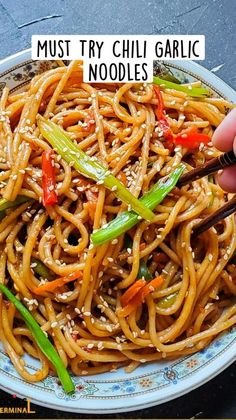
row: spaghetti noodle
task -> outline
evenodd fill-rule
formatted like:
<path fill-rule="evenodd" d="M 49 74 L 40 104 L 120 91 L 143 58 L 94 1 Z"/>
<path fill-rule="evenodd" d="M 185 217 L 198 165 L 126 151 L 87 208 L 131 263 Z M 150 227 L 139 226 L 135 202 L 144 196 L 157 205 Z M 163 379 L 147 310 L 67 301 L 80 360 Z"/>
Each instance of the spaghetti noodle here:
<path fill-rule="evenodd" d="M 67 159 L 54 150 L 52 159 L 47 153 L 51 176 L 49 191 L 56 191 L 49 206 L 43 190 L 42 155 L 52 147 L 39 131 L 38 114 L 62 127 L 73 142 L 91 158 L 98 159 L 137 199 L 149 191 L 155 182 L 169 174 L 183 162 L 188 170 L 220 154 L 211 144 L 178 144 L 173 141 L 180 133 L 191 141 L 190 132 L 203 134 L 210 137 L 233 105 L 223 99 L 214 97 L 190 97 L 191 89 L 200 86 L 199 81 L 189 86 L 189 93 L 160 86 L 160 94 L 164 104 L 163 114 L 173 137 L 167 139 L 155 110 L 160 103 L 151 84 L 108 84 L 90 85 L 83 82 L 82 63 L 73 61 L 68 67 L 63 65 L 36 76 L 22 93 L 12 94 L 5 87 L 0 102 L 0 179 L 1 195 L 5 204 L 24 197 L 23 201 L 15 201 L 15 207 L 5 206 L 1 213 L 0 230 L 0 282 L 6 284 L 28 308 L 59 354 L 64 364 L 75 375 L 88 375 L 111 371 L 121 366 L 130 372 L 142 363 L 194 353 L 206 347 L 217 335 L 233 326 L 236 321 L 236 305 L 233 298 L 236 294 L 236 269 L 234 255 L 236 244 L 236 228 L 234 218 L 230 216 L 197 239 L 191 236 L 192 227 L 201 219 L 218 209 L 228 198 L 211 177 L 202 179 L 180 189 L 176 188 L 155 208 L 153 221 L 141 220 L 129 230 L 111 241 L 95 247 L 90 240 L 90 235 L 106 225 L 119 214 L 127 209 L 127 205 L 116 197 L 115 190 L 108 190 L 103 184 L 81 175 Z M 39 381 L 47 376 L 51 367 L 14 305 L 0 297 L 0 340 L 18 372 L 26 381 Z M 28 373 L 22 357 L 25 353 L 39 359 L 42 365 L 36 373 Z M 128 315 L 121 314 L 124 303 L 133 305 Z M 143 293 L 143 288 L 160 276 L 161 280 Z M 51 284 L 62 276 L 64 280 Z M 78 271 L 82 277 L 74 275 Z"/>

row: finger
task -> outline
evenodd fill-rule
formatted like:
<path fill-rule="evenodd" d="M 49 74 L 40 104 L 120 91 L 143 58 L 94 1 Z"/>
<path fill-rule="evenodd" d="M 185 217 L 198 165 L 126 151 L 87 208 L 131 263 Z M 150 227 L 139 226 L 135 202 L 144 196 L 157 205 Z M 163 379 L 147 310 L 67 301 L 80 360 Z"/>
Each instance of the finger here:
<path fill-rule="evenodd" d="M 218 180 L 219 184 L 223 190 L 228 192 L 232 193 L 236 192 L 236 164 L 224 169 L 222 173 L 218 175 Z"/>
<path fill-rule="evenodd" d="M 218 149 L 225 152 L 229 151 L 233 149 L 233 143 L 236 136 L 236 108 L 234 108 L 226 117 L 222 122 L 217 128 L 214 133 L 212 139 L 213 145 Z"/>

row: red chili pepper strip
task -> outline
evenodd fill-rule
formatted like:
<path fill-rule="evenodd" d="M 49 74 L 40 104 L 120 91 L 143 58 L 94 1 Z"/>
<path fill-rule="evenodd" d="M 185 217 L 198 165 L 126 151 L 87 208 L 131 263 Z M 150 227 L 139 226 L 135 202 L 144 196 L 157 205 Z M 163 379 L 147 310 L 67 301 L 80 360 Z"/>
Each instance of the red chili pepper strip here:
<path fill-rule="evenodd" d="M 156 86 L 153 86 L 153 88 L 155 92 L 156 96 L 158 100 L 158 106 L 157 104 L 156 114 L 159 122 L 164 116 L 164 104 L 160 89 Z"/>
<path fill-rule="evenodd" d="M 167 142 L 167 146 L 171 151 L 173 144 L 183 146 L 191 149 L 195 149 L 199 147 L 201 143 L 207 144 L 212 139 L 208 135 L 196 132 L 187 132 L 174 136 L 171 131 L 169 123 L 164 113 L 164 104 L 161 92 L 158 86 L 154 85 L 153 86 L 155 93 L 158 100 L 158 105 L 156 111 L 158 121 L 158 125 L 161 131 L 163 131 L 163 136 Z"/>
<path fill-rule="evenodd" d="M 46 206 L 50 205 L 54 205 L 56 204 L 58 200 L 56 192 L 56 186 L 55 171 L 53 163 L 54 161 L 54 152 L 51 150 L 47 150 L 42 153 L 42 177 L 43 199 L 43 205 Z"/>
<path fill-rule="evenodd" d="M 156 111 L 156 113 L 158 121 L 158 125 L 161 131 L 163 131 L 163 135 L 165 138 L 165 139 L 169 141 L 173 139 L 173 135 L 171 131 L 169 123 L 164 113 L 164 104 L 161 92 L 158 86 L 154 85 L 153 84 L 153 88 L 155 92 L 156 96 L 158 100 L 158 105 Z"/>
<path fill-rule="evenodd" d="M 209 136 L 205 134 L 194 132 L 190 132 L 188 133 L 183 133 L 179 135 L 178 135 L 174 138 L 174 142 L 176 145 L 180 145 L 187 148 L 191 149 L 195 149 L 199 148 L 200 144 L 202 143 L 206 144 L 210 142 L 211 139 L 210 136 Z"/>

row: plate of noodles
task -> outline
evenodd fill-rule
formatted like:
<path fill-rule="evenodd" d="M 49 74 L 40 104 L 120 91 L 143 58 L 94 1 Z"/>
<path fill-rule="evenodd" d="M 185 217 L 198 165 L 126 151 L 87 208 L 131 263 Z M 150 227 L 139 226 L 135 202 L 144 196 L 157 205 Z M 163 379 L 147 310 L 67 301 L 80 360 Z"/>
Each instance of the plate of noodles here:
<path fill-rule="evenodd" d="M 236 228 L 234 217 L 229 217 L 196 239 L 191 234 L 192 227 L 201 219 L 212 213 L 228 200 L 228 195 L 221 190 L 213 176 L 204 178 L 179 189 L 176 185 L 181 174 L 220 154 L 210 143 L 213 132 L 236 101 L 236 93 L 216 76 L 193 62 L 168 62 L 163 70 L 157 63 L 154 84 L 84 84 L 81 62 L 33 62 L 28 49 L 0 62 L 0 249 L 0 375 L 1 389 L 53 409 L 91 414 L 130 411 L 162 403 L 178 397 L 211 379 L 235 360 L 236 349 L 235 260 Z"/>

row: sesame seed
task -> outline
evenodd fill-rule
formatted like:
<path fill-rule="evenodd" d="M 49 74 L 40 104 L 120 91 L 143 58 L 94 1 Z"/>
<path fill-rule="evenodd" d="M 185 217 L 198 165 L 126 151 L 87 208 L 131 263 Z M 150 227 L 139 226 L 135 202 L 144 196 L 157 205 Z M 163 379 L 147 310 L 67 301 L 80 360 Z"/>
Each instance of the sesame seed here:
<path fill-rule="evenodd" d="M 37 263 L 34 263 L 30 264 L 30 266 L 31 268 L 35 268 L 37 265 Z"/>
<path fill-rule="evenodd" d="M 109 325 L 107 325 L 106 328 L 109 332 L 112 332 L 112 327 Z"/>
<path fill-rule="evenodd" d="M 75 307 L 74 310 L 77 314 L 81 314 L 81 312 L 79 308 Z"/>
<path fill-rule="evenodd" d="M 94 346 L 94 344 L 93 343 L 89 343 L 87 346 L 88 349 L 92 349 Z"/>

